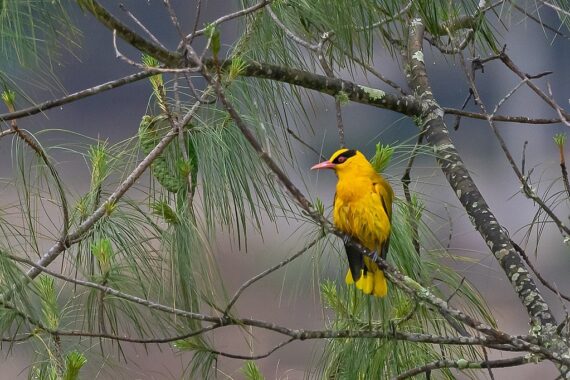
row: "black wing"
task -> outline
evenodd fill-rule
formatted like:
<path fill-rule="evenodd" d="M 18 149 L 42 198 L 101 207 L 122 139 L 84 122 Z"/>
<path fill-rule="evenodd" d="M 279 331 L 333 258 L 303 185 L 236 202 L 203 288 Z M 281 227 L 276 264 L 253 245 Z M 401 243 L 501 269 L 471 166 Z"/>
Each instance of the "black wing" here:
<path fill-rule="evenodd" d="M 349 264 L 350 271 L 355 282 L 358 281 L 361 276 L 362 272 L 366 273 L 367 269 L 364 263 L 364 257 L 361 253 L 352 242 L 348 241 L 350 242 L 345 242 L 345 248 Z"/>
<path fill-rule="evenodd" d="M 387 259 L 388 249 L 389 251 L 390 235 L 382 245 L 380 253 L 380 256 L 385 260 Z M 380 194 L 379 194 L 383 208 L 390 221 L 391 221 L 391 212 L 389 212 L 384 199 L 382 195 Z"/>

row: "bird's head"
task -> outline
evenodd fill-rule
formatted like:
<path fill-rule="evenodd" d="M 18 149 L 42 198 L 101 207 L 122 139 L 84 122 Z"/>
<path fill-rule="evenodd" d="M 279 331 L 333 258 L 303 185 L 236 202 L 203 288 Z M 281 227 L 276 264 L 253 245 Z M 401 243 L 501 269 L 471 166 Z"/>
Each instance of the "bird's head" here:
<path fill-rule="evenodd" d="M 366 158 L 360 151 L 356 150 L 343 148 L 343 149 L 338 150 L 331 156 L 329 160 L 319 163 L 311 167 L 311 170 L 326 169 L 333 169 L 339 175 L 350 172 L 367 172 L 371 169 L 373 170 L 372 166 Z"/>

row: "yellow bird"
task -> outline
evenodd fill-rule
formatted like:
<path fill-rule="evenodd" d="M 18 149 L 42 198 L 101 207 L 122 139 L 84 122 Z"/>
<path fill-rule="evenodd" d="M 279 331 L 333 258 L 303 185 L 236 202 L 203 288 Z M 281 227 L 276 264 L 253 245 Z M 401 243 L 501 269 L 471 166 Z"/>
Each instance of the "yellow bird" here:
<path fill-rule="evenodd" d="M 338 177 L 333 209 L 333 217 L 335 226 L 341 231 L 347 234 L 371 251 L 376 251 L 385 259 L 388 251 L 391 228 L 391 222 L 393 195 L 393 191 L 390 185 L 382 176 L 377 173 L 371 164 L 362 153 L 357 150 L 347 149 L 339 149 L 328 160 L 315 165 L 310 169 L 333 169 Z M 346 252 L 348 257 L 349 269 L 345 279 L 347 284 L 354 284 L 366 294 L 383 297 L 387 294 L 387 283 L 383 273 L 377 265 L 369 258 L 364 256 L 352 246 L 345 245 Z"/>

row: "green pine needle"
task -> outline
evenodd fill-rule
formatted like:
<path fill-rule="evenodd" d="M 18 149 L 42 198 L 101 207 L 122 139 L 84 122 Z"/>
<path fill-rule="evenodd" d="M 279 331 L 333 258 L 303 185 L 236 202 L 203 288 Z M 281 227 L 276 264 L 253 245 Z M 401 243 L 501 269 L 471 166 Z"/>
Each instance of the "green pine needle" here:
<path fill-rule="evenodd" d="M 170 206 L 166 201 L 162 200 L 163 201 L 158 201 L 151 204 L 150 206 L 154 214 L 164 219 L 167 223 L 172 224 L 179 224 L 179 220 L 178 216 L 174 210 Z"/>
<path fill-rule="evenodd" d="M 82 367 L 86 364 L 87 360 L 84 354 L 77 351 L 73 351 L 68 353 L 66 357 L 66 366 L 63 378 L 63 380 L 75 380 L 79 379 L 79 373 Z"/>
<path fill-rule="evenodd" d="M 58 305 L 54 279 L 48 276 L 40 276 L 39 281 L 37 281 L 37 290 L 41 300 L 41 308 L 44 319 L 44 322 L 48 328 L 55 330 L 58 328 L 60 321 L 60 313 Z"/>
<path fill-rule="evenodd" d="M 380 173 L 384 171 L 389 164 L 391 159 L 394 152 L 394 148 L 388 145 L 384 145 L 379 142 L 376 146 L 376 151 L 374 156 L 371 160 L 371 163 L 375 170 Z"/>
<path fill-rule="evenodd" d="M 244 376 L 246 380 L 263 380 L 265 379 L 256 363 L 253 361 L 246 361 L 241 369 L 241 371 Z"/>
<path fill-rule="evenodd" d="M 99 240 L 92 243 L 92 249 L 91 251 L 94 257 L 98 260 L 99 266 L 103 275 L 107 275 L 111 269 L 114 255 L 111 242 L 108 238 L 103 238 Z"/>
<path fill-rule="evenodd" d="M 565 144 L 567 138 L 567 134 L 565 133 L 559 133 L 555 135 L 554 135 L 553 139 L 555 143 L 558 147 L 563 147 Z"/>

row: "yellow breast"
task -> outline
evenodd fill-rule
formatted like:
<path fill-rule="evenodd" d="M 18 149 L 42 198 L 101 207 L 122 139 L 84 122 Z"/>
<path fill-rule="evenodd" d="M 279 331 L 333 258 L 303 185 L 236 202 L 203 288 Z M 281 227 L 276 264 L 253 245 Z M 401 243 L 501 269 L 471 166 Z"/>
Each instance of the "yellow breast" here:
<path fill-rule="evenodd" d="M 390 220 L 383 205 L 381 197 L 383 189 L 378 187 L 378 181 L 374 182 L 372 178 L 364 176 L 344 179 L 340 177 L 337 186 L 333 216 L 336 227 L 340 230 L 356 238 L 367 248 L 371 250 L 378 250 L 390 235 Z M 389 201 L 391 207 L 391 198 Z"/>

